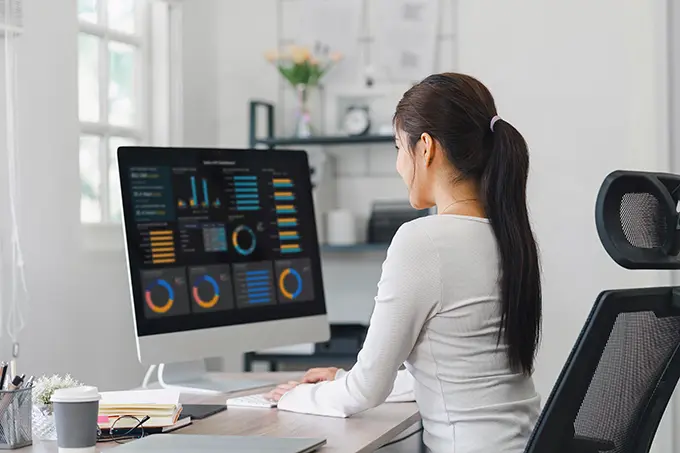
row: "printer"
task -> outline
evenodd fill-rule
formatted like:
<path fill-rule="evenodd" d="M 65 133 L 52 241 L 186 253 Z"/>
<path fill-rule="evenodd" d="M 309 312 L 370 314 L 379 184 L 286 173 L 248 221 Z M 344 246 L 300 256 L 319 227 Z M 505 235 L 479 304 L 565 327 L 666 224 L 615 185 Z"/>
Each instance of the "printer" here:
<path fill-rule="evenodd" d="M 426 216 L 430 214 L 431 210 L 427 209 L 417 210 L 412 207 L 408 201 L 377 201 L 372 206 L 368 228 L 368 243 L 390 243 L 393 237 L 401 225 L 417 218 Z"/>

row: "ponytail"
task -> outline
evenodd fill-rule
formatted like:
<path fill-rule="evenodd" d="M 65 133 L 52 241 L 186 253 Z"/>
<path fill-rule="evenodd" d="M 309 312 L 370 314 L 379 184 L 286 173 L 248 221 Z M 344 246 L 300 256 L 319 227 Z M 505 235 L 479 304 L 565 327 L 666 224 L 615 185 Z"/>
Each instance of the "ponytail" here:
<path fill-rule="evenodd" d="M 540 337 L 541 311 L 541 286 L 538 250 L 530 224 L 526 200 L 526 188 L 529 166 L 529 159 L 527 145 L 523 137 L 511 124 L 496 117 L 491 131 L 493 144 L 488 161 L 481 178 L 481 191 L 485 209 L 497 241 L 500 257 L 500 286 L 502 306 L 501 330 L 498 336 L 502 335 L 508 347 L 508 358 L 512 368 L 529 375 L 533 370 L 533 364 Z"/>

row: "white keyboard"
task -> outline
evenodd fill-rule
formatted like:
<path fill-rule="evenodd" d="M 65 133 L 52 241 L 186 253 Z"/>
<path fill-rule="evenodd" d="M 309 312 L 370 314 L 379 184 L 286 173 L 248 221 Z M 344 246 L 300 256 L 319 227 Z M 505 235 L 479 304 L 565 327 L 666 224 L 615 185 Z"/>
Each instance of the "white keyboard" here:
<path fill-rule="evenodd" d="M 250 395 L 231 398 L 227 398 L 226 405 L 228 406 L 237 407 L 248 407 L 269 408 L 273 408 L 277 406 L 276 402 L 267 398 L 266 398 L 264 394 L 253 394 L 255 395 Z"/>

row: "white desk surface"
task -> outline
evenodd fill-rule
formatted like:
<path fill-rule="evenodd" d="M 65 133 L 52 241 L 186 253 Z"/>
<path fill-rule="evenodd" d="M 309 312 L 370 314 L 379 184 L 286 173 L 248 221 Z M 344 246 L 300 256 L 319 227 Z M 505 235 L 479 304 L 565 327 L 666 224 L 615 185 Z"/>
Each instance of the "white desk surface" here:
<path fill-rule="evenodd" d="M 231 408 L 203 420 L 198 420 L 174 433 L 181 434 L 241 435 L 252 436 L 327 438 L 327 445 L 318 451 L 325 453 L 363 453 L 372 452 L 421 420 L 415 403 L 390 403 L 346 419 L 314 416 L 260 408 Z M 239 379 L 250 378 L 284 382 L 301 378 L 299 373 L 230 373 L 220 375 L 226 378 Z M 221 404 L 225 402 L 225 396 L 204 396 L 183 394 L 182 403 Z M 40 442 L 35 440 L 33 446 L 15 451 L 25 453 L 58 453 L 56 442 Z M 113 443 L 99 443 L 97 450 L 107 450 L 117 445 Z M 267 389 L 260 389 L 239 394 L 261 393 Z"/>

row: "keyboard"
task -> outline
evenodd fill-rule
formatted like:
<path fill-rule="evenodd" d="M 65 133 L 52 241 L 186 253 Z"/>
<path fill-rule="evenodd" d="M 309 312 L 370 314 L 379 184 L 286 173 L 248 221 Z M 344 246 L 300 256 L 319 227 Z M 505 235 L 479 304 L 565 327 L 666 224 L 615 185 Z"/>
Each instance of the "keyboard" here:
<path fill-rule="evenodd" d="M 245 407 L 268 408 L 275 408 L 278 404 L 274 401 L 266 398 L 264 394 L 254 394 L 252 395 L 242 396 L 238 397 L 228 398 L 226 402 L 227 407 Z"/>

